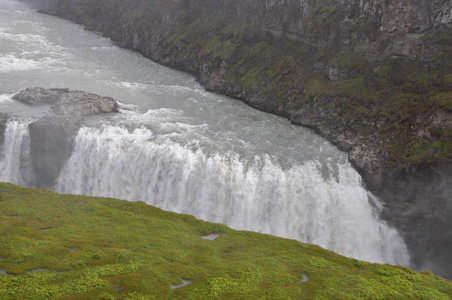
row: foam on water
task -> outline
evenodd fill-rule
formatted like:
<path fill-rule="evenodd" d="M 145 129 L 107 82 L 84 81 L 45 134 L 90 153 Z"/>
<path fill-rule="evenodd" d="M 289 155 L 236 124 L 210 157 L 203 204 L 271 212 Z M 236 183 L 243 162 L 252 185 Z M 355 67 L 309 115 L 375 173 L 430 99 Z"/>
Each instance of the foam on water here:
<path fill-rule="evenodd" d="M 144 83 L 134 82 L 126 82 L 122 81 L 117 84 L 128 89 L 144 89 L 149 88 L 149 85 L 143 84 Z"/>
<path fill-rule="evenodd" d="M 45 57 L 38 59 L 34 59 L 20 58 L 14 55 L 9 54 L 7 55 L 0 55 L 0 72 L 4 73 L 8 73 L 16 71 L 33 70 L 42 69 L 46 69 L 53 66 L 62 66 L 62 61 L 51 57 Z"/>
<path fill-rule="evenodd" d="M 13 102 L 12 96 L 15 94 L 0 94 L 0 105 L 4 104 L 5 103 L 9 103 Z"/>
<path fill-rule="evenodd" d="M 0 39 L 13 41 L 15 42 L 28 43 L 26 44 L 31 45 L 49 48 L 56 47 L 49 42 L 46 38 L 41 35 L 33 34 L 25 34 L 11 33 L 3 31 L 4 32 L 0 32 Z"/>

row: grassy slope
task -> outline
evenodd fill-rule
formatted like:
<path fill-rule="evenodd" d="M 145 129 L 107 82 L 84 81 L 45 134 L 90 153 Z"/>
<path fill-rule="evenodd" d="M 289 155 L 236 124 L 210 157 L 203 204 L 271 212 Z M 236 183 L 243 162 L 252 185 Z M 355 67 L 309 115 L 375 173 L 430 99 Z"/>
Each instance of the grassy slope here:
<path fill-rule="evenodd" d="M 434 276 L 429 272 L 418 273 L 402 267 L 367 263 L 343 257 L 316 246 L 262 234 L 233 230 L 222 225 L 203 222 L 192 217 L 163 211 L 140 202 L 135 203 L 113 199 L 60 195 L 43 190 L 21 188 L 10 184 L 0 184 L 0 289 L 0 299 L 226 299 L 448 299 L 452 299 L 452 282 Z M 222 234 L 214 241 L 205 240 L 200 237 L 212 233 Z M 191 284 L 175 289 L 170 286 L 180 284 L 184 280 L 192 280 Z M 300 280 L 306 276 L 310 277 L 306 283 Z M 42 269 L 31 273 L 26 271 Z"/>

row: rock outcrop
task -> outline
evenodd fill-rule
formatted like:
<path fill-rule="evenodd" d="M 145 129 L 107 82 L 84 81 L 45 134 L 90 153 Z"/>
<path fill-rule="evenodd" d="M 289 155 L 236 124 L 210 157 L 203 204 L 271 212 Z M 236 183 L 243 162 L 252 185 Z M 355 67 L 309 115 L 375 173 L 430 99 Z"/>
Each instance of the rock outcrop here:
<path fill-rule="evenodd" d="M 35 0 L 44 12 L 66 18 L 103 33 L 121 46 L 139 51 L 145 56 L 164 65 L 193 73 L 207 89 L 239 99 L 256 108 L 283 116 L 295 123 L 312 128 L 349 154 L 352 162 L 362 174 L 370 189 L 385 202 L 385 216 L 404 233 L 416 267 L 431 266 L 436 273 L 452 278 L 452 265 L 443 260 L 452 250 L 442 233 L 423 228 L 452 228 L 451 185 L 442 185 L 437 183 L 449 181 L 452 164 L 451 124 L 452 120 L 452 3 L 448 0 L 417 1 L 401 0 L 215 0 L 152 0 L 94 0 L 85 2 L 70 0 Z M 429 215 L 429 211 L 438 211 L 435 218 L 423 218 L 425 226 L 413 226 L 416 218 Z M 429 240 L 434 240 L 444 245 L 431 252 Z M 431 174 L 435 174 L 435 181 L 429 179 Z"/>
<path fill-rule="evenodd" d="M 13 99 L 29 105 L 37 105 L 50 104 L 54 113 L 58 115 L 86 116 L 103 113 L 117 112 L 118 104 L 111 97 L 104 97 L 94 94 L 81 91 L 72 91 L 68 89 L 46 89 L 37 87 L 24 90 L 13 96 Z"/>
<path fill-rule="evenodd" d="M 36 187 L 44 188 L 48 188 L 52 187 L 66 161 L 70 157 L 73 147 L 73 140 L 82 124 L 83 117 L 103 113 L 110 113 L 117 112 L 118 103 L 110 97 L 102 97 L 98 95 L 81 91 L 72 91 L 68 89 L 46 89 L 37 87 L 24 90 L 13 96 L 13 99 L 17 100 L 29 105 L 43 105 L 47 104 L 52 105 L 53 114 L 45 116 L 29 125 L 30 139 L 30 152 Z M 2 116 L 0 114 L 0 130 Z"/>

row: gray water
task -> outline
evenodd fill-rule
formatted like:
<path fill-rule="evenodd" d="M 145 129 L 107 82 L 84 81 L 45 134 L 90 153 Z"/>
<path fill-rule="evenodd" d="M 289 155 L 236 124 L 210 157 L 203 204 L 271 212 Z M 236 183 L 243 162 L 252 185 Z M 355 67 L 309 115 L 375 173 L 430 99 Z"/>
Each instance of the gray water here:
<path fill-rule="evenodd" d="M 399 234 L 379 218 L 382 204 L 365 189 L 359 175 L 350 165 L 345 154 L 309 130 L 292 125 L 284 119 L 257 111 L 233 99 L 207 92 L 191 76 L 156 64 L 131 51 L 118 48 L 109 40 L 69 22 L 37 13 L 12 0 L 0 0 L 0 111 L 16 116 L 8 121 L 5 133 L 5 141 L 0 150 L 0 180 L 23 185 L 33 185 L 33 175 L 30 162 L 28 124 L 41 116 L 50 113 L 48 107 L 34 108 L 15 102 L 11 97 L 20 90 L 34 86 L 78 89 L 112 97 L 121 103 L 119 114 L 110 114 L 88 118 L 76 137 L 74 149 L 53 187 L 57 192 L 113 197 L 135 201 L 141 201 L 172 211 L 191 214 L 204 220 L 223 223 L 234 228 L 262 232 L 316 244 L 344 255 L 368 261 L 408 265 L 409 258 L 405 244 Z"/>

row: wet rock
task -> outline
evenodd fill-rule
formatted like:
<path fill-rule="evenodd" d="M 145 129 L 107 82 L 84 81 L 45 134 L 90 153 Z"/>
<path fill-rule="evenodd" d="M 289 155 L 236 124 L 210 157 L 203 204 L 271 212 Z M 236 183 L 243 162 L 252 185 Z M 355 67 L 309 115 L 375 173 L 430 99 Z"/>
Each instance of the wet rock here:
<path fill-rule="evenodd" d="M 73 143 L 74 137 L 78 131 L 82 123 L 82 119 L 80 116 L 58 115 L 50 115 L 44 117 L 29 125 L 30 139 L 30 152 L 36 187 L 43 188 L 48 188 L 52 187 L 66 161 L 70 157 L 73 147 Z"/>
<path fill-rule="evenodd" d="M 28 88 L 20 92 L 12 97 L 13 99 L 29 105 L 34 105 L 54 104 L 60 99 L 62 94 L 66 93 L 70 90 L 66 89 L 46 89 L 39 87 L 34 88 Z"/>
<path fill-rule="evenodd" d="M 50 104 L 55 114 L 63 115 L 68 114 L 74 114 L 82 116 L 94 115 L 95 114 L 117 112 L 118 105 L 116 101 L 109 97 L 104 97 L 94 94 L 81 91 L 72 91 L 68 89 L 47 89 L 39 87 L 25 89 L 12 97 L 14 99 L 29 105 L 39 105 Z"/>
<path fill-rule="evenodd" d="M 53 107 L 53 111 L 57 114 L 73 114 L 75 113 L 81 116 L 85 116 L 104 113 L 108 113 L 117 112 L 118 106 L 116 101 L 109 97 L 104 97 L 94 94 L 84 92 L 80 91 L 72 91 L 63 94 L 60 101 Z"/>

